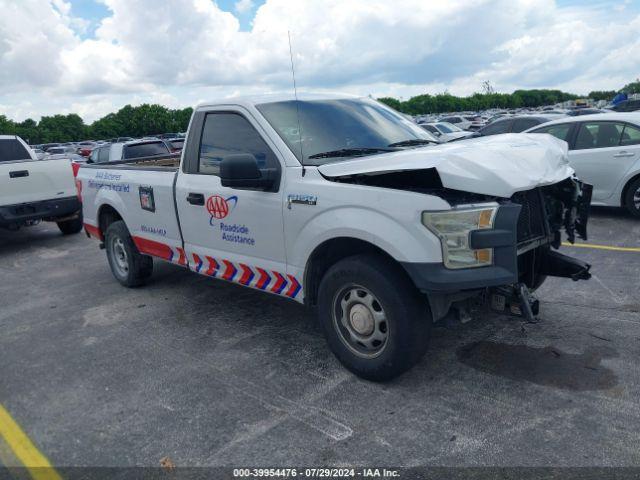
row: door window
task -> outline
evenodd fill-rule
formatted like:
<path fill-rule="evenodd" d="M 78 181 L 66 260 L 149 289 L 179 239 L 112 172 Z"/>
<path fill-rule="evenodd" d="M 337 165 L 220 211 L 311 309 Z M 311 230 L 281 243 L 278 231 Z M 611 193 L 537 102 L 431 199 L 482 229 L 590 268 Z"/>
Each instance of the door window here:
<path fill-rule="evenodd" d="M 568 141 L 569 134 L 571 130 L 571 124 L 567 123 L 561 124 L 556 124 L 534 130 L 532 133 L 546 133 L 551 135 L 561 140 Z"/>
<path fill-rule="evenodd" d="M 2 139 L 0 142 L 0 162 L 7 162 L 21 160 L 29 160 L 32 158 L 24 147 L 18 140 L 14 139 Z"/>
<path fill-rule="evenodd" d="M 620 142 L 620 146 L 639 145 L 640 143 L 640 128 L 639 128 L 626 124 L 624 128 Z"/>
<path fill-rule="evenodd" d="M 624 124 L 609 122 L 585 122 L 580 127 L 576 140 L 574 149 L 578 150 L 583 149 L 588 149 L 614 147 L 618 146 L 620 142 L 624 128 Z"/>
<path fill-rule="evenodd" d="M 234 113 L 210 113 L 206 117 L 202 133 L 199 156 L 199 173 L 214 175 L 219 175 L 220 163 L 225 156 L 240 154 L 252 154 L 257 160 L 260 169 L 269 168 L 279 169 L 280 165 L 278 160 L 273 152 L 253 126 L 242 115 Z"/>

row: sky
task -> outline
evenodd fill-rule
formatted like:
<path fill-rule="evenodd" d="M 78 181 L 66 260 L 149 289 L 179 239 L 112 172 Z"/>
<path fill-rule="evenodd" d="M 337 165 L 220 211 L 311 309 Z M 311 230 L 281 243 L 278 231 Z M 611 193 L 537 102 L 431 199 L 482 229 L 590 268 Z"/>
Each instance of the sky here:
<path fill-rule="evenodd" d="M 407 98 L 418 94 L 447 92 L 464 96 L 480 90 L 484 81 L 489 81 L 497 91 L 508 93 L 520 88 L 556 88 L 584 95 L 593 90 L 615 90 L 640 77 L 640 0 L 0 0 L 0 113 L 17 121 L 60 113 L 77 113 L 89 123 L 128 104 L 159 103 L 171 108 L 180 108 L 235 95 L 288 91 L 292 90 L 288 35 L 290 31 L 298 90 Z"/>

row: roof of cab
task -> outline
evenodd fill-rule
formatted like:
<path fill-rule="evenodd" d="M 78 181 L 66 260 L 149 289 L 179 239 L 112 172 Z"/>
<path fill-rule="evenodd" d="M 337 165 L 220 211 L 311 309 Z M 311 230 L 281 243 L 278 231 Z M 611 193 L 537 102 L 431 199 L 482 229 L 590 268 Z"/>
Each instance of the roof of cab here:
<path fill-rule="evenodd" d="M 292 92 L 276 93 L 258 95 L 229 97 L 217 100 L 200 103 L 196 108 L 197 110 L 210 107 L 224 105 L 228 105 L 253 106 L 261 104 L 296 100 L 296 95 Z M 325 100 L 351 99 L 364 98 L 361 96 L 338 93 L 322 93 L 298 92 L 297 99 L 302 101 Z"/>

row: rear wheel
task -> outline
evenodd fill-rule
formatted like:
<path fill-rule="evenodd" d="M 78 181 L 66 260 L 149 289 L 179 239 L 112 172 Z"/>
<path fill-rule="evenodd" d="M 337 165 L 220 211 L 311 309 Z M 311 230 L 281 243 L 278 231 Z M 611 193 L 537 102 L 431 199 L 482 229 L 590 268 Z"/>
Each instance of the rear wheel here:
<path fill-rule="evenodd" d="M 72 219 L 58 222 L 56 222 L 59 229 L 63 235 L 77 234 L 82 230 L 83 224 L 83 219 L 82 214 L 79 214 L 77 218 Z"/>
<path fill-rule="evenodd" d="M 153 269 L 153 261 L 151 257 L 140 254 L 132 239 L 124 222 L 122 221 L 117 221 L 108 226 L 105 236 L 105 245 L 108 261 L 112 272 L 115 278 L 123 285 L 129 287 L 141 286 L 152 273 Z"/>
<path fill-rule="evenodd" d="M 640 178 L 637 178 L 630 184 L 626 191 L 624 202 L 625 207 L 632 215 L 636 217 L 640 217 Z"/>
<path fill-rule="evenodd" d="M 427 347 L 432 319 L 426 302 L 407 277 L 401 267 L 378 255 L 367 254 L 350 257 L 340 261 L 330 268 L 322 279 L 318 294 L 318 315 L 327 341 L 332 351 L 345 367 L 357 375 L 368 380 L 381 381 L 392 379 L 410 368 L 421 359 Z"/>

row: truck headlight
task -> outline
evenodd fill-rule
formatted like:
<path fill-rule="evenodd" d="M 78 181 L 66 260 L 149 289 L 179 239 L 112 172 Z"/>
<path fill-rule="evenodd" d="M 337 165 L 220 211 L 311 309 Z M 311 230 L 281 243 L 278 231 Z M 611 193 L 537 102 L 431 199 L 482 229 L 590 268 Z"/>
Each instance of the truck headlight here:
<path fill-rule="evenodd" d="M 472 249 L 469 244 L 470 232 L 474 230 L 489 229 L 493 228 L 496 213 L 499 206 L 478 208 L 463 208 L 446 211 L 422 212 L 422 223 L 440 239 L 445 267 L 452 269 L 477 267 L 491 265 L 493 261 L 493 249 L 489 248 L 476 250 Z"/>

